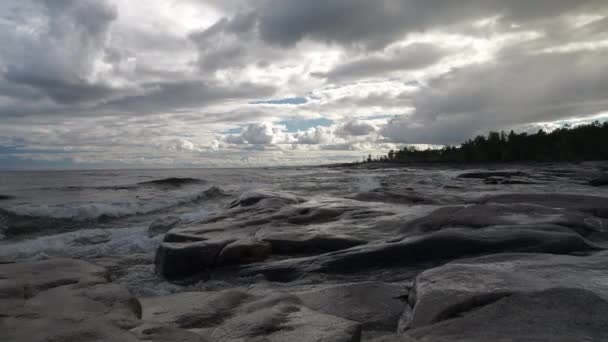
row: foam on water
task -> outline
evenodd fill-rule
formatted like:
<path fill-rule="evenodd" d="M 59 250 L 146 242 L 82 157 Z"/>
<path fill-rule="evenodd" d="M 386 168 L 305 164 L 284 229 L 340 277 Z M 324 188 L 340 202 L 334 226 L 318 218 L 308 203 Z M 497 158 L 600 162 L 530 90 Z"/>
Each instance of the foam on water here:
<path fill-rule="evenodd" d="M 4 258 L 29 259 L 42 259 L 50 257 L 93 258 L 105 256 L 112 256 L 154 252 L 160 243 L 162 236 L 158 236 L 151 238 L 147 236 L 147 227 L 139 227 L 104 229 L 95 229 L 81 230 L 16 242 L 0 244 L 0 257 Z M 92 239 L 100 235 L 109 235 L 109 241 L 95 244 L 83 244 L 79 242 L 87 239 Z"/>
<path fill-rule="evenodd" d="M 203 200 L 208 199 L 207 192 L 203 191 L 176 198 L 162 199 L 155 201 L 151 201 L 147 200 L 132 202 L 96 203 L 74 203 L 51 206 L 52 205 L 22 205 L 12 206 L 9 211 L 20 216 L 45 217 L 60 219 L 87 220 L 94 220 L 102 217 L 111 218 L 115 218 L 134 215 L 143 215 L 158 211 L 192 203 Z"/>

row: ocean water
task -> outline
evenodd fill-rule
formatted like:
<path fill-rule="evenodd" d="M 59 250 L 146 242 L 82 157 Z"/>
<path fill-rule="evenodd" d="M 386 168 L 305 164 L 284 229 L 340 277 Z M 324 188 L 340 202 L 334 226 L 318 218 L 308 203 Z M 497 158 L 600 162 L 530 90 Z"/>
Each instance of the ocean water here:
<path fill-rule="evenodd" d="M 146 232 L 150 223 L 157 219 L 174 215 L 186 224 L 204 218 L 241 194 L 250 190 L 284 191 L 307 197 L 347 194 L 351 192 L 374 188 L 379 185 L 379 176 L 372 174 L 353 173 L 323 168 L 259 168 L 255 169 L 182 169 L 134 170 L 35 171 L 0 171 L 0 257 L 41 258 L 52 256 L 91 257 L 154 251 L 160 238 L 149 238 Z M 111 234 L 111 240 L 105 243 L 81 246 L 74 242 L 85 237 L 95 236 L 101 231 Z M 217 189 L 224 195 L 220 196 L 208 189 Z"/>
<path fill-rule="evenodd" d="M 436 168 L 385 168 L 381 169 L 353 168 L 300 167 L 296 168 L 120 170 L 52 171 L 0 171 L 0 257 L 23 258 L 42 258 L 51 256 L 91 257 L 153 252 L 161 238 L 148 236 L 147 229 L 151 222 L 167 216 L 175 216 L 185 223 L 197 221 L 225 207 L 231 201 L 249 190 L 283 191 L 298 196 L 309 202 L 332 206 L 341 204 L 354 194 L 373 190 L 381 187 L 388 188 L 398 187 L 410 189 L 445 203 L 463 203 L 486 194 L 517 192 L 535 192 L 548 193 L 559 192 L 593 194 L 594 190 L 572 178 L 571 173 L 562 179 L 558 172 L 529 171 L 535 175 L 535 185 L 488 185 L 477 179 L 459 179 L 456 175 L 471 170 Z M 410 213 L 413 218 L 427 213 L 435 206 L 404 206 L 396 210 Z M 78 241 L 97 238 L 102 241 L 92 244 L 83 244 Z M 375 208 L 390 204 L 376 203 Z"/>

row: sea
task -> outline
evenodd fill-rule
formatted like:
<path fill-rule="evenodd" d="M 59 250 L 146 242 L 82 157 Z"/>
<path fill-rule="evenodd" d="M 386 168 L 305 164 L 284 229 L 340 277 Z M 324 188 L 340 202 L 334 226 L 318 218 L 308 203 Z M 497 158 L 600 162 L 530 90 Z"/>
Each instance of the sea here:
<path fill-rule="evenodd" d="M 546 166 L 547 174 L 535 169 L 535 183 L 510 186 L 487 184 L 477 179 L 462 179 L 457 176 L 467 170 L 460 168 L 443 168 L 385 167 L 381 168 L 317 167 L 298 167 L 234 169 L 83 170 L 57 171 L 0 171 L 0 258 L 23 259 L 38 259 L 52 257 L 73 257 L 88 258 L 154 252 L 163 236 L 150 236 L 147 231 L 151 223 L 169 216 L 179 218 L 182 223 L 196 222 L 227 206 L 230 202 L 250 190 L 278 191 L 285 192 L 313 201 L 338 205 L 351 195 L 379 188 L 397 186 L 410 189 L 445 203 L 463 203 L 487 194 L 518 192 L 552 193 L 557 192 L 588 194 L 594 191 L 582 182 L 572 181 L 572 173 L 565 173 L 562 181 L 559 173 L 562 167 Z M 423 215 L 437 207 L 431 206 L 404 206 L 402 210 L 410 210 L 412 218 Z"/>

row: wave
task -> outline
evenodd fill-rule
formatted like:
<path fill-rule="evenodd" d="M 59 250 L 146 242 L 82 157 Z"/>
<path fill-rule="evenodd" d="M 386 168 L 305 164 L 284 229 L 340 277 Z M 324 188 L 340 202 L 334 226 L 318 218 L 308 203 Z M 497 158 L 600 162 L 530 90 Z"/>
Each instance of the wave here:
<path fill-rule="evenodd" d="M 14 196 L 8 195 L 4 195 L 0 194 L 0 200 L 10 200 L 15 198 Z"/>
<path fill-rule="evenodd" d="M 20 235 L 37 233 L 41 231 L 54 230 L 63 230 L 81 227 L 86 224 L 109 221 L 120 218 L 158 213 L 178 207 L 228 196 L 220 187 L 212 187 L 206 190 L 196 194 L 153 203 L 147 202 L 95 203 L 85 203 L 73 205 L 53 206 L 44 205 L 40 206 L 19 206 L 8 209 L 0 209 L 0 234 L 9 237 Z"/>
<path fill-rule="evenodd" d="M 142 182 L 133 184 L 119 185 L 95 186 L 79 186 L 49 187 L 41 188 L 41 190 L 52 190 L 73 191 L 96 190 L 136 190 L 142 187 L 149 187 L 151 186 L 163 188 L 179 188 L 187 185 L 202 184 L 208 183 L 206 181 L 201 179 L 191 178 L 172 177 Z M 2 195 L 0 195 L 0 200 L 2 199 Z"/>
<path fill-rule="evenodd" d="M 168 186 L 177 187 L 190 184 L 198 184 L 206 182 L 200 179 L 192 178 L 169 177 L 171 178 L 167 178 L 149 181 L 141 182 L 137 184 L 142 185 L 147 185 Z"/>

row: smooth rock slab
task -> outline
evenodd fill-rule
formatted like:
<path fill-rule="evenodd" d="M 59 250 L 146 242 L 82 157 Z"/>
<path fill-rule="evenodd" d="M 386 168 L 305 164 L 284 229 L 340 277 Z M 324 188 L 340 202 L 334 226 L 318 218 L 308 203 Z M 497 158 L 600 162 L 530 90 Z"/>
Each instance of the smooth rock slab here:
<path fill-rule="evenodd" d="M 304 306 L 297 296 L 283 293 L 279 293 L 263 296 L 249 294 L 241 289 L 231 289 L 218 292 L 197 292 L 183 293 L 162 297 L 142 299 L 143 319 L 149 323 L 178 328 L 186 328 L 205 336 L 209 341 L 222 342 L 265 341 L 281 342 L 285 341 L 318 342 L 360 342 L 361 326 L 356 322 L 312 310 Z"/>
<path fill-rule="evenodd" d="M 80 260 L 64 259 L 50 259 L 52 260 L 20 262 L 0 265 L 0 340 L 8 342 L 71 342 L 75 341 L 82 342 L 120 342 L 139 341 L 128 330 L 140 324 L 141 308 L 137 299 L 124 287 L 120 285 L 107 283 L 105 269 Z"/>
<path fill-rule="evenodd" d="M 424 264 L 433 263 L 437 264 L 462 257 L 506 252 L 547 253 L 564 254 L 597 250 L 600 248 L 574 233 L 521 229 L 513 229 L 509 230 L 488 228 L 473 230 L 452 228 L 429 234 L 405 239 L 397 242 L 369 244 L 348 249 L 316 256 L 264 263 L 243 267 L 240 273 L 244 275 L 262 274 L 272 281 L 291 281 L 310 272 L 329 273 L 355 273 L 373 269 L 409 266 L 413 267 Z"/>
<path fill-rule="evenodd" d="M 406 303 L 400 298 L 407 294 L 407 289 L 402 286 L 378 282 L 362 282 L 357 283 L 334 285 L 313 290 L 295 293 L 302 301 L 303 305 L 313 310 L 361 323 L 364 329 L 395 331 L 400 317 Z"/>
<path fill-rule="evenodd" d="M 4 264 L 0 264 L 0 298 L 17 296 L 23 298 L 29 298 L 34 296 L 38 292 L 63 285 L 76 284 L 83 286 L 105 283 L 107 279 L 107 272 L 104 268 L 96 266 L 84 261 L 72 259 L 57 259 L 38 261 L 30 261 Z"/>
<path fill-rule="evenodd" d="M 590 291 L 570 288 L 554 288 L 545 291 L 526 293 L 519 293 L 507 296 L 489 304 L 477 308 L 460 316 L 429 326 L 406 332 L 412 341 L 455 342 L 484 342 L 488 341 L 503 342 L 526 342 L 547 341 L 556 342 L 605 341 L 608 328 L 608 301 Z"/>
<path fill-rule="evenodd" d="M 441 267 L 428 270 L 418 276 L 409 300 L 414 307 L 403 327 L 418 328 L 457 316 L 474 308 L 488 304 L 515 293 L 526 293 L 543 291 L 556 288 L 573 288 L 589 291 L 604 299 L 608 299 L 608 275 L 605 271 L 608 266 L 608 252 L 603 252 L 584 257 L 541 254 L 501 254 L 449 263 Z"/>

